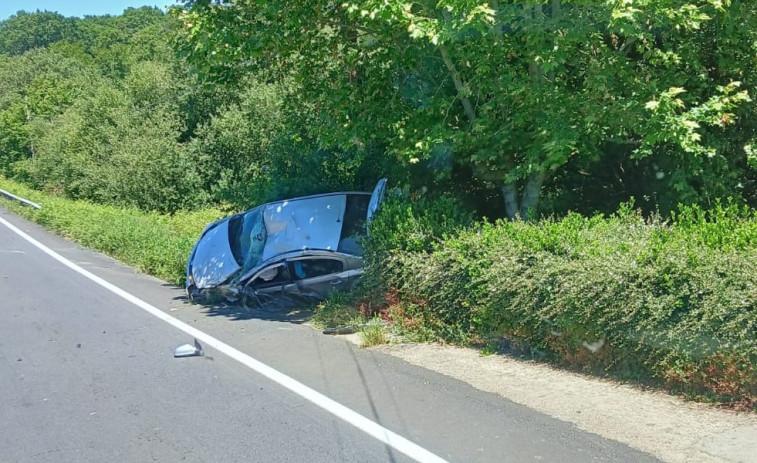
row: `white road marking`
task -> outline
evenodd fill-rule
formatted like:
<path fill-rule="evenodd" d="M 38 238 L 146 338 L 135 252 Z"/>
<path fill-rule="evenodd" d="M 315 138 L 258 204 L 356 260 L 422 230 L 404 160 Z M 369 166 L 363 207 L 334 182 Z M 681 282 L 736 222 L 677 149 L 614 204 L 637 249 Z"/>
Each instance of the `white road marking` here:
<path fill-rule="evenodd" d="M 39 242 L 0 216 L 0 223 L 34 246 L 38 249 L 70 269 L 154 316 L 204 343 L 291 391 L 394 449 L 419 462 L 440 463 L 447 463 L 447 461 L 418 445 L 290 377 L 238 350 L 212 336 L 177 319 L 135 296 L 77 265 Z"/>

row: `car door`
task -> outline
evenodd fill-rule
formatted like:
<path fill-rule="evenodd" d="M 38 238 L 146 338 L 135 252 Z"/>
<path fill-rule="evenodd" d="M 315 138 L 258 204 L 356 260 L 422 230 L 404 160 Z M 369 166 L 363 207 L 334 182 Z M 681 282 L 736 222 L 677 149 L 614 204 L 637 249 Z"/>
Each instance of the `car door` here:
<path fill-rule="evenodd" d="M 289 269 L 292 279 L 296 286 L 300 295 L 307 299 L 321 300 L 328 296 L 332 291 L 345 288 L 350 284 L 349 273 L 344 270 L 345 266 L 343 260 L 335 257 L 306 257 L 308 258 L 294 259 L 289 261 Z"/>
<path fill-rule="evenodd" d="M 386 178 L 381 178 L 377 183 L 372 193 L 368 208 L 366 225 L 369 225 L 372 218 L 378 209 L 384 197 L 387 180 Z"/>
<path fill-rule="evenodd" d="M 280 262 L 266 267 L 257 272 L 249 281 L 245 286 L 245 294 L 252 299 L 259 305 L 269 305 L 280 302 L 283 302 L 285 287 L 290 287 L 292 283 L 288 267 L 285 262 Z"/>

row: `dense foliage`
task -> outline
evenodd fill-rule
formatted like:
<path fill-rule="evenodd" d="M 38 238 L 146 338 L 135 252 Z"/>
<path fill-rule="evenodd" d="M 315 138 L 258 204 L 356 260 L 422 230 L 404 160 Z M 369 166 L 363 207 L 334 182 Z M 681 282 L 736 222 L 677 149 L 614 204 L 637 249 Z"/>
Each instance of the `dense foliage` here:
<path fill-rule="evenodd" d="M 565 170 L 608 169 L 609 165 L 622 172 L 617 182 L 643 180 L 647 188 L 629 187 L 646 194 L 672 190 L 653 199 L 668 210 L 678 202 L 709 201 L 724 194 L 741 195 L 750 175 L 745 148 L 753 134 L 750 92 L 754 85 L 754 35 L 757 6 L 753 2 L 713 0 L 629 1 L 479 1 L 445 0 L 437 2 L 396 0 L 335 2 L 222 0 L 189 0 L 175 13 L 182 23 L 180 48 L 193 66 L 213 81 L 233 82 L 250 74 L 266 81 L 286 81 L 320 145 L 358 148 L 378 142 L 405 163 L 418 163 L 425 159 L 442 166 L 440 176 L 450 175 L 449 168 L 465 169 L 481 183 L 501 192 L 507 217 L 528 216 L 536 209 L 543 187 L 559 195 L 571 196 L 558 182 L 575 180 L 562 177 Z M 624 169 L 646 167 L 646 178 Z"/>
<path fill-rule="evenodd" d="M 465 2 L 360 1 L 343 3 L 224 1 L 196 0 L 171 9 L 168 15 L 154 8 L 127 9 L 121 16 L 66 18 L 53 12 L 19 13 L 0 23 L 0 171 L 30 184 L 74 198 L 166 211 L 216 204 L 235 209 L 276 197 L 345 188 L 367 189 L 381 176 L 390 176 L 395 184 L 436 194 L 451 192 L 489 217 L 528 217 L 539 208 L 546 213 L 611 211 L 634 195 L 643 208 L 669 213 L 678 203 L 712 205 L 717 198 L 731 197 L 755 205 L 755 106 L 750 100 L 755 84 L 754 48 L 757 5 L 746 1 L 700 0 L 579 2 L 574 0 Z"/>
<path fill-rule="evenodd" d="M 358 157 L 348 150 L 319 148 L 303 122 L 292 117 L 292 112 L 283 106 L 287 90 L 282 84 L 243 79 L 235 87 L 210 86 L 200 81 L 170 47 L 177 23 L 157 8 L 127 9 L 122 16 L 67 18 L 49 12 L 19 13 L 0 24 L 0 172 L 36 188 L 78 199 L 151 211 L 172 212 L 216 205 L 229 209 L 242 209 L 277 197 L 315 193 L 337 189 L 368 189 L 383 172 L 379 150 L 363 151 Z"/>
<path fill-rule="evenodd" d="M 385 253 L 380 265 L 370 265 L 365 282 L 368 297 L 377 298 L 383 317 L 393 321 L 402 333 L 416 339 L 464 343 L 479 342 L 491 349 L 524 353 L 588 371 L 613 374 L 630 380 L 659 383 L 677 391 L 748 408 L 757 407 L 757 221 L 752 210 L 727 203 L 707 212 L 697 207 L 686 207 L 669 222 L 659 218 L 645 219 L 628 206 L 612 217 L 570 215 L 560 220 L 547 220 L 536 223 L 498 222 L 460 228 L 451 236 L 444 221 L 427 221 L 429 209 L 414 211 L 407 202 L 384 209 L 373 229 L 375 251 Z"/>

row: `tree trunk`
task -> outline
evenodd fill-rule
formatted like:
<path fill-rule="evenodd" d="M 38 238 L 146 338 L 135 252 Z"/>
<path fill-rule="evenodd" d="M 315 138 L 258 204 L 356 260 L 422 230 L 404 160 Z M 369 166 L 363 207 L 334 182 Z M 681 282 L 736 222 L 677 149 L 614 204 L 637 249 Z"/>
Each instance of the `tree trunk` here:
<path fill-rule="evenodd" d="M 506 217 L 510 220 L 522 220 L 529 221 L 535 219 L 542 186 L 546 175 L 542 172 L 531 173 L 524 183 L 522 196 L 519 199 L 519 187 L 517 182 L 512 182 L 504 183 L 501 189 L 505 205 Z"/>
<path fill-rule="evenodd" d="M 505 203 L 506 215 L 511 221 L 519 218 L 523 220 L 533 220 L 536 216 L 542 185 L 546 176 L 546 172 L 540 171 L 531 173 L 525 180 L 522 187 L 522 197 L 518 197 L 519 188 L 517 182 L 505 183 L 501 189 Z M 534 56 L 529 63 L 529 72 L 534 88 L 544 85 L 545 71 Z M 545 13 L 541 3 L 524 8 L 525 19 L 529 21 L 539 18 Z M 553 21 L 559 20 L 561 9 L 561 0 L 551 0 L 551 17 Z M 499 3 L 494 0 L 493 7 L 499 14 Z M 554 80 L 554 74 L 550 73 L 549 80 Z M 494 31 L 499 32 L 496 22 Z"/>
<path fill-rule="evenodd" d="M 542 186 L 545 175 L 543 172 L 538 172 L 530 175 L 528 178 L 524 187 L 523 197 L 520 203 L 520 217 L 526 220 L 530 220 L 535 219 Z"/>
<path fill-rule="evenodd" d="M 510 221 L 518 219 L 519 213 L 518 187 L 516 182 L 504 183 L 501 189 L 505 204 L 506 216 Z"/>
<path fill-rule="evenodd" d="M 456 89 L 458 97 L 460 100 L 471 125 L 475 122 L 476 116 L 475 110 L 470 99 L 466 94 L 465 86 L 461 79 L 456 67 L 452 61 L 445 45 L 441 45 L 439 47 L 443 61 L 449 72 Z"/>
<path fill-rule="evenodd" d="M 501 189 L 505 206 L 506 217 L 510 220 L 533 220 L 536 216 L 542 185 L 546 176 L 546 172 L 533 172 L 523 182 L 521 195 L 519 182 L 513 181 L 502 184 Z M 449 71 L 461 102 L 471 125 L 475 122 L 476 114 L 472 102 L 466 95 L 465 86 L 445 46 L 441 45 L 440 50 L 444 63 Z M 550 82 L 554 80 L 554 73 L 546 76 L 543 68 L 534 56 L 529 63 L 529 73 L 534 87 L 539 87 L 545 84 L 545 77 L 549 77 Z M 492 30 L 498 38 L 502 37 L 504 30 L 500 17 L 500 6 L 498 0 L 492 0 L 492 4 L 496 17 Z M 524 7 L 524 16 L 527 21 L 532 21 L 537 17 L 541 19 L 545 8 L 540 4 Z M 558 22 L 561 11 L 562 0 L 550 0 L 551 19 Z M 444 20 L 450 21 L 449 11 L 443 11 Z"/>
<path fill-rule="evenodd" d="M 449 72 L 454 84 L 458 97 L 462 104 L 470 125 L 472 126 L 476 119 L 476 114 L 475 109 L 468 95 L 463 81 L 450 55 L 446 45 L 442 43 L 439 48 L 443 61 Z M 449 11 L 443 9 L 442 14 L 444 21 L 449 22 L 452 20 Z"/>

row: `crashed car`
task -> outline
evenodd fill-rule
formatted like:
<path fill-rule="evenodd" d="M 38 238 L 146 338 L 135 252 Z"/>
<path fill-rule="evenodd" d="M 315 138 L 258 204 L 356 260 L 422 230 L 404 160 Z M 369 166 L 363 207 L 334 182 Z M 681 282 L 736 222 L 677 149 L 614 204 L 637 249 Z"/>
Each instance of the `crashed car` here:
<path fill-rule="evenodd" d="M 362 249 L 360 239 L 366 232 L 368 224 L 383 198 L 387 179 L 381 179 L 372 192 L 340 192 L 316 195 L 271 202 L 217 221 L 207 226 L 192 250 L 187 265 L 186 288 L 190 300 L 200 300 L 211 294 L 219 295 L 233 302 L 252 303 L 256 305 L 287 305 L 322 300 L 335 290 L 348 290 L 353 288 L 363 271 Z"/>

